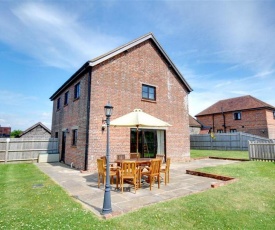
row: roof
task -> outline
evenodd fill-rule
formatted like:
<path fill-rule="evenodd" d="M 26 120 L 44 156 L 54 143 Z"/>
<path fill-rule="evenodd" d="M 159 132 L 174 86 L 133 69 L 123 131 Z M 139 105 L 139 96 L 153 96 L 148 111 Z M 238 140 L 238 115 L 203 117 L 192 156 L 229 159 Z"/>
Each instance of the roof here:
<path fill-rule="evenodd" d="M 233 98 L 222 100 L 219 101 L 214 104 L 196 115 L 197 116 L 195 117 L 204 115 L 215 114 L 225 112 L 229 112 L 245 110 L 258 109 L 270 109 L 274 110 L 275 108 L 275 107 L 264 102 L 252 96 L 248 95 L 244 96 Z"/>
<path fill-rule="evenodd" d="M 163 49 L 154 36 L 153 33 L 149 33 L 132 41 L 113 50 L 109 52 L 98 57 L 88 61 L 77 71 L 49 98 L 53 101 L 66 87 L 70 85 L 70 83 L 77 79 L 80 75 L 82 73 L 87 69 L 91 67 L 95 66 L 131 48 L 147 40 L 151 39 L 161 53 L 169 64 L 169 65 L 175 72 L 178 76 L 179 78 L 186 87 L 188 91 L 189 92 L 193 91 L 192 89 L 178 69 L 176 67 L 169 57 Z"/>
<path fill-rule="evenodd" d="M 190 115 L 189 116 L 189 126 L 192 127 L 201 127 L 201 124 L 194 118 Z"/>
<path fill-rule="evenodd" d="M 49 133 L 50 135 L 51 133 L 51 131 L 44 125 L 40 122 L 37 123 L 29 128 L 27 129 L 18 136 L 20 137 L 24 135 L 37 127 L 40 126 L 45 129 L 45 131 Z"/>

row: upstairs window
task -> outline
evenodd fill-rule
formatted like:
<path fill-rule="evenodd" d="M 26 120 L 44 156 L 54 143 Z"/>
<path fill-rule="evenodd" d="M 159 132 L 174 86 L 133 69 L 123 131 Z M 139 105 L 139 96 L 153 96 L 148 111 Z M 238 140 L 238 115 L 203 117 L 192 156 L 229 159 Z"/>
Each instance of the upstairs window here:
<path fill-rule="evenodd" d="M 68 105 L 69 97 L 69 91 L 67 91 L 64 96 L 64 105 Z"/>
<path fill-rule="evenodd" d="M 73 134 L 72 139 L 72 146 L 77 146 L 77 141 L 78 131 L 79 130 L 76 129 L 72 130 L 72 136 Z"/>
<path fill-rule="evenodd" d="M 155 101 L 156 99 L 156 87 L 151 86 L 147 85 L 142 85 L 142 99 L 152 100 Z"/>
<path fill-rule="evenodd" d="M 61 109 L 60 108 L 60 103 L 61 99 L 59 97 L 57 100 L 57 110 Z"/>
<path fill-rule="evenodd" d="M 74 87 L 74 99 L 78 99 L 80 96 L 80 83 L 77 83 Z"/>
<path fill-rule="evenodd" d="M 241 112 L 235 112 L 234 115 L 234 120 L 241 120 Z"/>
<path fill-rule="evenodd" d="M 275 120 L 275 109 L 273 112 L 273 117 Z"/>

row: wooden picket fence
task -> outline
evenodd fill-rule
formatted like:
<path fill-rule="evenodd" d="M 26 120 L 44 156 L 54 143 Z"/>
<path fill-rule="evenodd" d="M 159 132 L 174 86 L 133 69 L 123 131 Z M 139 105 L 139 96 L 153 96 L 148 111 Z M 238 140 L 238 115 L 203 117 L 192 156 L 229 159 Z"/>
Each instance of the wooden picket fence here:
<path fill-rule="evenodd" d="M 237 132 L 235 133 L 215 133 L 213 137 L 209 134 L 194 134 L 190 135 L 190 148 L 193 149 L 216 150 L 240 150 L 247 151 L 248 149 L 248 141 L 269 141 L 270 139 L 265 138 L 241 132 Z"/>
<path fill-rule="evenodd" d="M 51 154 L 57 154 L 58 152 L 58 138 L 36 139 L 13 138 L 0 138 L 0 162 L 5 162 L 5 163 L 13 161 L 38 161 L 39 155 L 44 153 Z"/>
<path fill-rule="evenodd" d="M 271 140 L 269 141 L 249 141 L 249 159 L 252 160 L 271 161 L 275 161 L 275 140 Z"/>

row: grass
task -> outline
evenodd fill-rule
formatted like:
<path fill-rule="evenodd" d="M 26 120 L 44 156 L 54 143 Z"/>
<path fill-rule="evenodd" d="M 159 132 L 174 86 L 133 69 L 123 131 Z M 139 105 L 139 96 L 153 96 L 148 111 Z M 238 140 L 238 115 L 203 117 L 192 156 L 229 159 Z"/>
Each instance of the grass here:
<path fill-rule="evenodd" d="M 224 166 L 200 169 L 202 171 L 235 177 L 239 179 L 237 182 L 215 189 L 210 189 L 204 192 L 195 194 L 150 206 L 122 216 L 108 220 L 101 220 L 96 217 L 90 212 L 83 209 L 80 204 L 76 202 L 62 189 L 49 178 L 40 171 L 32 164 L 16 164 L 0 165 L 0 229 L 274 229 L 275 215 L 275 179 L 274 174 L 275 164 L 271 162 L 243 162 Z"/>
<path fill-rule="evenodd" d="M 237 158 L 242 159 L 249 159 L 249 156 L 248 151 L 231 151 L 213 150 L 202 150 L 192 149 L 191 152 L 191 158 L 208 157 L 210 156 L 219 157 Z"/>

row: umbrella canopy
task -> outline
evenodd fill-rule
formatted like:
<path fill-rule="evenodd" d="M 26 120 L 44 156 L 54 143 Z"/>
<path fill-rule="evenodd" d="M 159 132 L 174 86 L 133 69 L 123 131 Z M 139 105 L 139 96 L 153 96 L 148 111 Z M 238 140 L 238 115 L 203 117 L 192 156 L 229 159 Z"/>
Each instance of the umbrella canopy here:
<path fill-rule="evenodd" d="M 137 133 L 137 143 L 137 154 L 138 152 L 138 128 L 141 127 L 166 127 L 171 126 L 170 124 L 159 119 L 142 111 L 141 109 L 135 109 L 134 111 L 120 117 L 110 122 L 110 126 L 119 127 L 136 127 Z"/>
<path fill-rule="evenodd" d="M 159 119 L 144 112 L 140 109 L 135 109 L 134 111 L 120 117 L 111 121 L 110 125 L 112 126 L 123 127 L 134 127 L 132 126 L 141 127 L 165 127 L 172 126 L 169 124 Z"/>

